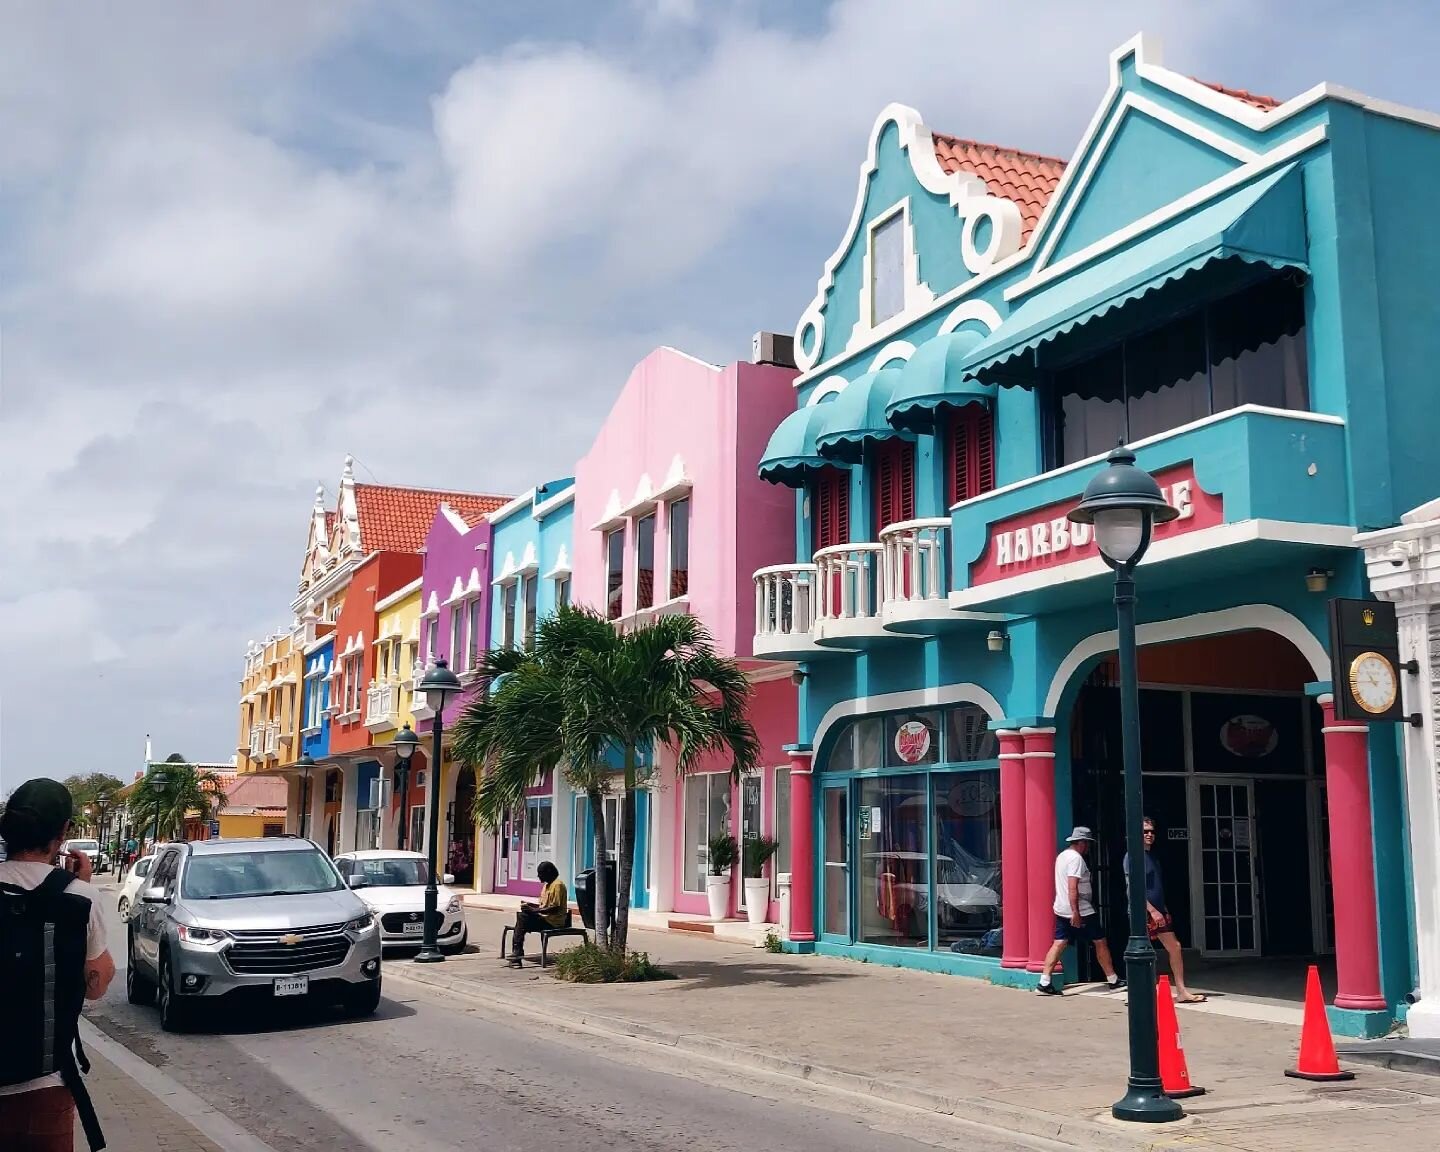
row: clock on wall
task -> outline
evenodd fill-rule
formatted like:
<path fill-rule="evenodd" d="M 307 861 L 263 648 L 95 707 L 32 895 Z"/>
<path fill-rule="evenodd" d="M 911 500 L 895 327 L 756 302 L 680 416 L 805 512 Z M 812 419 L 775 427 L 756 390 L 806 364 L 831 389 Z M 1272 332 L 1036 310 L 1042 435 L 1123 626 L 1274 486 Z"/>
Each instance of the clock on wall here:
<path fill-rule="evenodd" d="M 1348 688 L 1354 702 L 1368 714 L 1377 716 L 1386 714 L 1393 708 L 1398 692 L 1398 679 L 1394 664 L 1383 654 L 1373 651 L 1364 651 L 1353 657 L 1348 668 Z"/>

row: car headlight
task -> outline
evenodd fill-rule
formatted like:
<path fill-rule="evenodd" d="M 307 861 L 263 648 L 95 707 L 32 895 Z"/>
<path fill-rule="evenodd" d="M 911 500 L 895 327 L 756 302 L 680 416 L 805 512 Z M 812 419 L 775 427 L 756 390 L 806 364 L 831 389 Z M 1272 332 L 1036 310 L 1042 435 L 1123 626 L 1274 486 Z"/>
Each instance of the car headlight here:
<path fill-rule="evenodd" d="M 367 910 L 364 914 L 349 921 L 343 926 L 345 931 L 363 932 L 375 924 L 375 915 L 373 911 Z"/>
<path fill-rule="evenodd" d="M 215 945 L 231 938 L 229 934 L 222 930 L 177 924 L 177 935 L 181 942 L 202 945 Z"/>
<path fill-rule="evenodd" d="M 458 894 L 452 896 L 445 909 L 446 913 L 451 915 L 458 914 L 462 911 L 462 902 L 461 898 Z"/>

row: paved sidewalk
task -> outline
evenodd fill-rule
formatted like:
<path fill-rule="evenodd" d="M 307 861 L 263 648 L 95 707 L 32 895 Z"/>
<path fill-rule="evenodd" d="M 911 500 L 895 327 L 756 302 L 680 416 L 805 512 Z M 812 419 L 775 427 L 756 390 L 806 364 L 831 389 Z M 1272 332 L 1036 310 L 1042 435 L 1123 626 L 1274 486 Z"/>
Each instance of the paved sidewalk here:
<path fill-rule="evenodd" d="M 87 1052 L 92 1065 L 86 1084 L 99 1117 L 106 1140 L 107 1152 L 221 1152 L 220 1148 L 108 1060 L 89 1048 Z M 78 1152 L 88 1152 L 88 1145 L 77 1121 L 74 1149 Z"/>
<path fill-rule="evenodd" d="M 469 938 L 482 950 L 434 967 L 392 965 L 386 974 L 427 982 L 504 1009 L 637 1037 L 694 1052 L 784 1073 L 1091 1149 L 1186 1148 L 1265 1152 L 1378 1151 L 1413 1146 L 1415 1133 L 1440 1129 L 1440 1080 L 1364 1067 L 1353 1082 L 1323 1086 L 1282 1076 L 1295 1060 L 1299 1032 L 1292 1026 L 1250 1021 L 1184 1006 L 1179 1013 L 1191 1079 L 1210 1093 L 1185 1102 L 1187 1120 L 1159 1129 L 1140 1129 L 1108 1120 L 1108 1107 L 1124 1088 L 1127 1053 L 1124 996 L 1097 991 L 1051 999 L 978 981 L 817 957 L 777 955 L 703 936 L 632 929 L 631 943 L 681 979 L 629 986 L 575 986 L 559 982 L 533 968 L 510 970 L 497 957 L 503 915 L 471 909 Z"/>

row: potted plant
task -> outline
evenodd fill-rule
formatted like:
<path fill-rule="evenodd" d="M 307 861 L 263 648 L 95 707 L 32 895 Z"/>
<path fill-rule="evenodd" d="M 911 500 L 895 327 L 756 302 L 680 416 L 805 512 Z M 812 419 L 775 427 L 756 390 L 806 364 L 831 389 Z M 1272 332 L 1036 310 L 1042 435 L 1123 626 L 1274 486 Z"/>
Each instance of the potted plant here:
<path fill-rule="evenodd" d="M 738 852 L 737 842 L 733 836 L 723 835 L 711 838 L 708 843 L 708 863 L 707 892 L 710 920 L 715 921 L 725 920 L 731 905 L 731 879 L 728 871 L 735 864 Z"/>
<path fill-rule="evenodd" d="M 760 924 L 765 922 L 768 909 L 770 884 L 764 874 L 766 866 L 779 848 L 779 841 L 762 836 L 746 839 L 743 852 L 744 889 L 748 923 Z"/>

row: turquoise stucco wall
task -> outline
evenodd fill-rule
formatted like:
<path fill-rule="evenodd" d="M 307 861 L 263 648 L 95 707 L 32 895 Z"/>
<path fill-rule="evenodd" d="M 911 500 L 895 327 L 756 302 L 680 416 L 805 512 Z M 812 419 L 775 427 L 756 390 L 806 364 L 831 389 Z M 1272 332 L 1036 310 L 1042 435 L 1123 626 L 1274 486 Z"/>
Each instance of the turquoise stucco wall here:
<path fill-rule="evenodd" d="M 554 567 L 563 547 L 568 557 L 573 553 L 572 534 L 573 500 L 550 510 L 541 519 L 535 516 L 534 509 L 573 486 L 572 478 L 563 478 L 538 486 L 532 503 L 524 505 L 494 525 L 489 558 L 490 576 L 493 580 L 502 569 L 508 554 L 520 563 L 528 545 L 534 548 L 537 560 L 539 581 L 536 590 L 537 620 L 555 612 L 557 583 L 546 576 Z M 499 646 L 503 633 L 504 597 L 497 592 L 491 596 L 491 643 Z M 515 632 L 518 641 L 521 636 L 521 618 L 524 612 L 517 593 Z"/>

